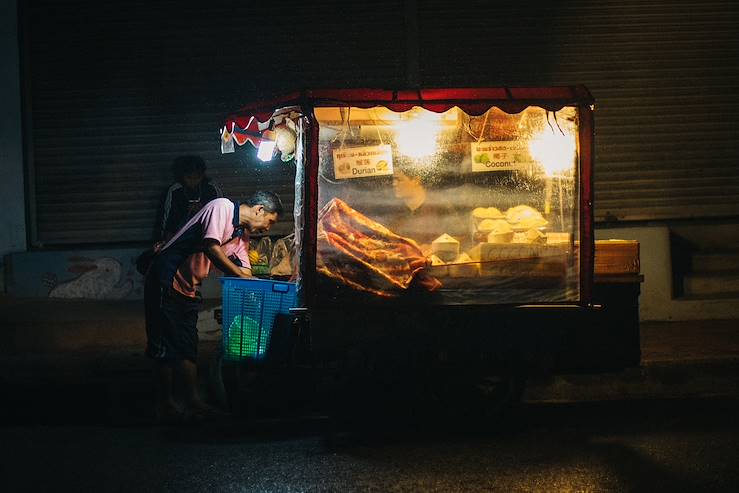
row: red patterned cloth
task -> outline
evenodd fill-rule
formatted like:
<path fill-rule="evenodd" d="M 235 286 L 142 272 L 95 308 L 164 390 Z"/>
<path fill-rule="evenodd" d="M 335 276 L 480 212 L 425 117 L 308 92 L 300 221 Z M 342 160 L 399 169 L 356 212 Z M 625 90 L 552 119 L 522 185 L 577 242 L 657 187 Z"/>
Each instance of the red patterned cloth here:
<path fill-rule="evenodd" d="M 380 296 L 389 297 L 396 296 L 409 287 L 414 280 L 429 291 L 433 291 L 441 287 L 441 283 L 435 278 L 428 275 L 426 271 L 428 261 L 414 241 L 400 236 L 348 206 L 344 201 L 334 198 L 323 207 L 318 216 L 317 271 L 354 289 L 370 292 Z"/>

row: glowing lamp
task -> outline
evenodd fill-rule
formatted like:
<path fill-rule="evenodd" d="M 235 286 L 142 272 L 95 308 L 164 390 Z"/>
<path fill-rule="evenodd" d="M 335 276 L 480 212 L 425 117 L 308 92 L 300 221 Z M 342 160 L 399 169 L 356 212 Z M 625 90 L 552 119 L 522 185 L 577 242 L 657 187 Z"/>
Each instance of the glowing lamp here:
<path fill-rule="evenodd" d="M 540 163 L 546 176 L 545 189 L 544 213 L 548 215 L 551 211 L 551 205 L 553 182 L 553 177 L 558 177 L 559 195 L 560 209 L 559 207 L 560 224 L 564 226 L 564 210 L 562 184 L 562 176 L 568 171 L 572 169 L 576 153 L 576 144 L 574 136 L 568 132 L 558 131 L 551 129 L 545 129 L 536 135 L 529 141 L 529 150 L 533 159 Z"/>
<path fill-rule="evenodd" d="M 574 136 L 566 132 L 554 131 L 550 129 L 545 129 L 530 140 L 529 145 L 530 153 L 533 159 L 540 163 L 546 175 L 550 177 L 560 175 L 572 169 L 573 163 L 575 157 L 576 147 Z"/>
<path fill-rule="evenodd" d="M 262 133 L 262 137 L 259 144 L 257 154 L 258 159 L 262 161 L 270 161 L 273 157 L 276 145 L 276 141 L 274 133 L 270 130 L 266 130 Z"/>
<path fill-rule="evenodd" d="M 422 110 L 418 112 L 413 112 L 408 120 L 402 120 L 395 123 L 396 136 L 395 141 L 399 152 L 411 158 L 419 159 L 433 155 L 437 150 L 437 141 L 441 130 L 440 125 L 439 116 Z"/>

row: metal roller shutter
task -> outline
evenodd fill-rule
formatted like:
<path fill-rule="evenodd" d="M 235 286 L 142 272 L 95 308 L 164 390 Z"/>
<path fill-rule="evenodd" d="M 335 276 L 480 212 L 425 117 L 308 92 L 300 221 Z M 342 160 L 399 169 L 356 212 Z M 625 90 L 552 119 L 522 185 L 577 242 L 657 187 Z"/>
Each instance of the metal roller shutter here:
<path fill-rule="evenodd" d="M 739 147 L 736 143 L 739 124 L 739 44 L 735 43 L 739 26 L 739 6 L 736 2 L 661 0 L 579 0 L 549 3 L 543 7 L 497 2 L 467 2 L 462 5 L 432 0 L 419 11 L 422 83 L 427 86 L 444 85 L 553 85 L 586 84 L 596 99 L 596 137 L 595 206 L 597 221 L 739 216 Z"/>
<path fill-rule="evenodd" d="M 249 2 L 195 8 L 184 2 L 162 1 L 95 2 L 88 0 L 34 0 L 23 5 L 21 20 L 28 80 L 32 85 L 27 97 L 32 138 L 30 166 L 32 239 L 35 246 L 140 242 L 150 238 L 161 193 L 170 182 L 170 164 L 176 156 L 188 153 L 201 154 L 209 164 L 209 175 L 223 187 L 226 196 L 239 197 L 259 188 L 273 189 L 282 195 L 288 209 L 292 208 L 293 186 L 282 178 L 280 168 L 255 164 L 242 154 L 220 155 L 218 128 L 224 116 L 248 100 L 301 87 L 399 86 L 404 82 L 405 58 L 402 0 L 381 0 L 370 4 L 328 0 L 301 3 L 297 5 Z M 292 219 L 288 214 L 273 231 L 280 233 L 292 231 Z"/>
<path fill-rule="evenodd" d="M 244 157 L 218 154 L 217 127 L 223 116 L 246 100 L 299 87 L 400 87 L 413 78 L 406 75 L 405 14 L 403 0 L 387 0 L 366 4 L 327 0 L 285 7 L 282 18 L 275 17 L 271 3 L 193 9 L 178 2 L 113 2 L 35 0 L 23 4 L 22 27 L 26 45 L 33 136 L 30 215 L 35 244 L 115 243 L 146 240 L 150 234 L 159 195 L 169 181 L 169 165 L 176 155 L 198 152 L 208 160 L 210 174 L 229 196 L 243 194 L 254 188 L 255 174 L 272 187 L 271 169 L 238 161 Z M 596 219 L 600 221 L 730 216 L 739 215 L 739 170 L 735 128 L 739 128 L 738 55 L 734 38 L 739 26 L 739 5 L 714 1 L 576 0 L 542 7 L 474 1 L 458 4 L 432 0 L 417 2 L 421 84 L 427 86 L 466 86 L 586 84 L 596 97 Z"/>

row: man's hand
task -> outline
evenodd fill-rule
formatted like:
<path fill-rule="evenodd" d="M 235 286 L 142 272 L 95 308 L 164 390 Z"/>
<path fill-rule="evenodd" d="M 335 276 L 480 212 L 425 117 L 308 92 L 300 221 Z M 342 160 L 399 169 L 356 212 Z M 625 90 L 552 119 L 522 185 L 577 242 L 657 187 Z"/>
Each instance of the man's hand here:
<path fill-rule="evenodd" d="M 251 270 L 240 267 L 230 260 L 226 255 L 218 241 L 211 239 L 205 239 L 205 254 L 217 268 L 225 274 L 235 277 L 247 278 L 251 277 Z"/>

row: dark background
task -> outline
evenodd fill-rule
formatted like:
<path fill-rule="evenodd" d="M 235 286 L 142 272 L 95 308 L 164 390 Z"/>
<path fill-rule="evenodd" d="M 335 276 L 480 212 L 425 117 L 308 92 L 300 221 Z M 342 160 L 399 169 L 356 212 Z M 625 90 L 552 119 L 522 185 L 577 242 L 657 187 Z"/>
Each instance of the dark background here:
<path fill-rule="evenodd" d="M 185 152 L 202 154 L 227 195 L 239 195 L 256 188 L 275 188 L 291 203 L 293 191 L 279 163 L 258 167 L 246 153 L 219 154 L 219 130 L 226 114 L 255 99 L 304 87 L 517 86 L 585 84 L 596 97 L 596 221 L 666 221 L 739 217 L 739 152 L 734 141 L 738 122 L 739 53 L 734 40 L 739 24 L 739 7 L 729 2 L 666 0 L 645 3 L 637 0 L 580 0 L 535 7 L 518 2 L 455 2 L 386 0 L 364 3 L 329 0 L 310 2 L 246 2 L 214 5 L 169 1 L 145 1 L 31 0 L 19 3 L 23 81 L 30 239 L 32 247 L 140 242 L 148 239 L 160 192 L 170 181 L 169 165 L 174 157 Z M 288 232 L 290 218 L 280 227 Z"/>

